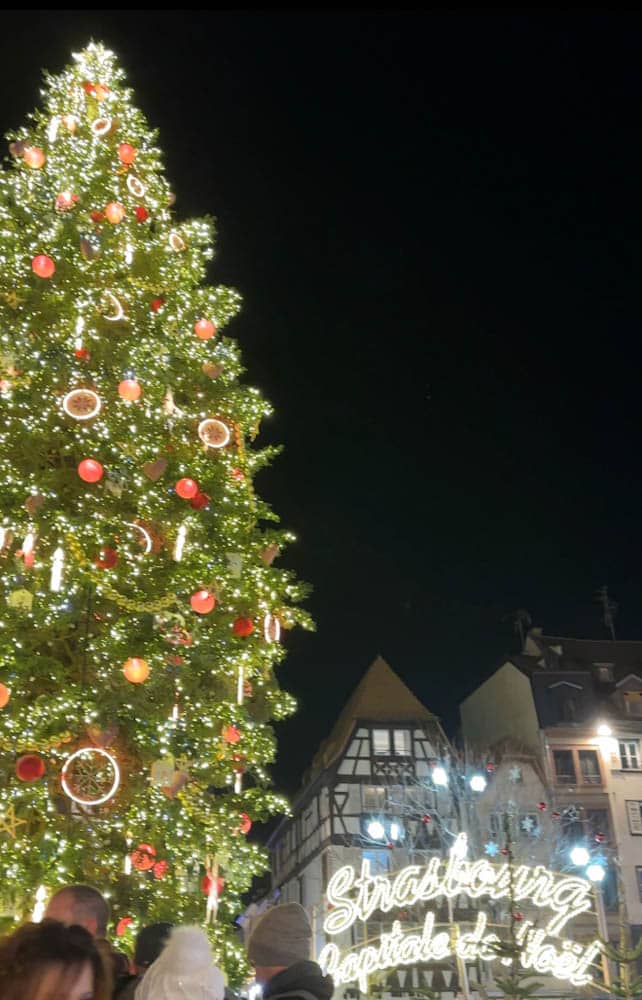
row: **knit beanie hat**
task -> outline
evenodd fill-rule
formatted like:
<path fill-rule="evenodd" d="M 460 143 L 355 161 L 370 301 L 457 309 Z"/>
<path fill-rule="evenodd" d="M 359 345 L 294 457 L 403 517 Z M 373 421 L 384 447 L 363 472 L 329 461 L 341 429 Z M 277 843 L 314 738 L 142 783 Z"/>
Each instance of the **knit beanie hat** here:
<path fill-rule="evenodd" d="M 213 964 L 213 957 L 207 935 L 198 927 L 180 927 L 173 930 L 165 947 L 156 961 L 149 967 L 135 993 L 136 1000 L 223 1000 L 225 988 L 224 974 Z"/>
<path fill-rule="evenodd" d="M 300 961 L 309 960 L 311 948 L 312 930 L 308 916 L 304 908 L 299 903 L 289 903 L 275 906 L 267 911 L 259 920 L 250 935 L 247 947 L 248 960 L 256 967 L 289 966 Z"/>

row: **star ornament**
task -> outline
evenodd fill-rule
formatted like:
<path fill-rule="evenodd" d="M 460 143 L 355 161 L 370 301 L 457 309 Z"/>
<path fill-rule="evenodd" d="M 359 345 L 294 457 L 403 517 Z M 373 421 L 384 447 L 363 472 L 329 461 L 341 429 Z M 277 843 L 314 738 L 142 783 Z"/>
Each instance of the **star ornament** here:
<path fill-rule="evenodd" d="M 26 825 L 27 821 L 23 819 L 19 819 L 15 813 L 15 808 L 12 803 L 4 814 L 0 816 L 0 833 L 7 833 L 14 841 L 17 836 L 17 828 L 22 825 Z"/>

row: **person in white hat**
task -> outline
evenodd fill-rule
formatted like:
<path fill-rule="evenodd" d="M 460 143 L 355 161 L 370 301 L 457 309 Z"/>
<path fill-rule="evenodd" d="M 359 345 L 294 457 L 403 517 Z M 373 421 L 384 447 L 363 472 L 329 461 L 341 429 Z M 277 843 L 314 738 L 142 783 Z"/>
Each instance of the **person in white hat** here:
<path fill-rule="evenodd" d="M 199 927 L 180 927 L 174 928 L 161 954 L 149 968 L 136 991 L 134 1000 L 223 1000 L 225 991 L 224 974 L 215 966 L 208 938 Z"/>

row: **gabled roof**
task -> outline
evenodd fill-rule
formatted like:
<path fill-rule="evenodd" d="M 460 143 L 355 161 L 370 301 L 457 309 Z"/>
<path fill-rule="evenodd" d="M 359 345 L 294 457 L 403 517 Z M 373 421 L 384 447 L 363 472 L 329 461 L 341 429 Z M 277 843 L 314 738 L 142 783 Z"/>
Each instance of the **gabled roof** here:
<path fill-rule="evenodd" d="M 328 767 L 343 751 L 351 735 L 357 721 L 396 723 L 421 722 L 432 722 L 439 727 L 438 718 L 422 704 L 382 657 L 378 656 L 369 667 L 342 710 L 328 738 L 321 745 L 312 763 L 312 772 L 316 773 Z"/>
<path fill-rule="evenodd" d="M 528 633 L 522 655 L 510 658 L 519 666 L 528 669 L 526 661 L 530 661 L 531 669 L 536 666 L 561 671 L 572 671 L 579 670 L 591 672 L 595 666 L 612 666 L 615 680 L 619 680 L 631 673 L 642 675 L 642 642 L 604 639 L 595 640 L 543 635 L 541 629 L 531 628 Z"/>

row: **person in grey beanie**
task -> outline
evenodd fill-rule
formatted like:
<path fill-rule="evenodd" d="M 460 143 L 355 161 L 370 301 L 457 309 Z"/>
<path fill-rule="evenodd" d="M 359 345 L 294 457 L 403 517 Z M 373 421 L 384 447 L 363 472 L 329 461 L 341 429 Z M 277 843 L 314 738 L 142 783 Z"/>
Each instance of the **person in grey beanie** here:
<path fill-rule="evenodd" d="M 251 932 L 247 946 L 248 959 L 254 967 L 256 978 L 263 988 L 263 1000 L 279 1000 L 286 997 L 290 1000 L 330 1000 L 335 987 L 330 976 L 324 976 L 319 965 L 310 959 L 312 934 L 311 926 L 305 909 L 295 902 L 276 906 L 266 911 Z"/>

